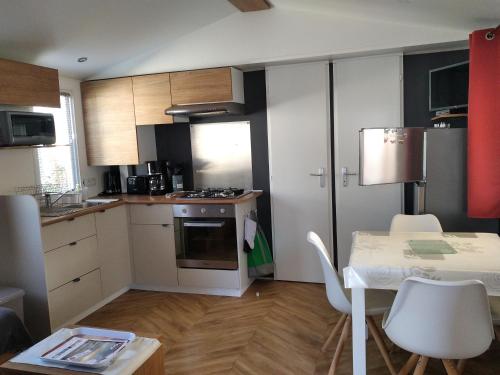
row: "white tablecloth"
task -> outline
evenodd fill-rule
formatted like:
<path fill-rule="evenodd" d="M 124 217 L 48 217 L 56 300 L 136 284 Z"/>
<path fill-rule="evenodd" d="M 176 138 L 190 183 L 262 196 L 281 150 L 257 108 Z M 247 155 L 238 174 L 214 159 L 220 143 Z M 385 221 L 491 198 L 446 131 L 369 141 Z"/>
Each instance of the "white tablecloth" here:
<path fill-rule="evenodd" d="M 360 232 L 353 232 L 353 241 L 349 266 L 344 269 L 345 287 L 350 288 L 398 289 L 402 281 L 411 276 L 417 276 L 430 279 L 447 281 L 473 279 L 482 281 L 485 285 L 489 294 L 500 296 L 500 239 L 497 234 L 485 233 L 439 233 L 423 232 L 401 233 L 375 232 Z M 409 245 L 409 240 L 442 240 L 449 244 L 456 252 L 455 254 L 416 254 Z"/>

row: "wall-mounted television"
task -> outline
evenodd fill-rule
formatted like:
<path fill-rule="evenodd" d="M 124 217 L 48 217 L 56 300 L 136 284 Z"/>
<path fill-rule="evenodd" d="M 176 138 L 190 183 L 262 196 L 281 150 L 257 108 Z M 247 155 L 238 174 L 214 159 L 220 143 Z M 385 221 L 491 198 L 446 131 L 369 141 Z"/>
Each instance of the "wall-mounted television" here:
<path fill-rule="evenodd" d="M 429 70 L 429 111 L 436 111 L 459 108 L 468 107 L 468 94 L 469 72 L 469 61 L 463 62 L 435 69 Z"/>

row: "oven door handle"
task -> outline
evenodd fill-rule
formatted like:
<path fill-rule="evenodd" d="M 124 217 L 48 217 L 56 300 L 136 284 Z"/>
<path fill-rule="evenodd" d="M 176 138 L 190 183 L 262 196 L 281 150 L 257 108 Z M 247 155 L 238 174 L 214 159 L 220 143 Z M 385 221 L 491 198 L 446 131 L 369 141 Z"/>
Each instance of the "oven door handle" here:
<path fill-rule="evenodd" d="M 224 226 L 225 222 L 223 221 L 196 221 L 192 221 L 190 222 L 184 222 L 183 225 L 185 227 L 190 227 L 209 228 L 220 228 Z"/>

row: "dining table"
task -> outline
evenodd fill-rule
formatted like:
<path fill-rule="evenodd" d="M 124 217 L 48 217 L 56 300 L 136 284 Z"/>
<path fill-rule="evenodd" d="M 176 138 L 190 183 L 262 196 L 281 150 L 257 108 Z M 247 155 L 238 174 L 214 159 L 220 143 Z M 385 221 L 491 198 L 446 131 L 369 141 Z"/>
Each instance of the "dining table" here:
<path fill-rule="evenodd" d="M 489 296 L 500 296 L 500 239 L 498 234 L 488 233 L 441 232 L 391 232 L 355 231 L 353 237 L 349 265 L 343 269 L 345 287 L 351 289 L 352 305 L 353 375 L 366 375 L 365 289 L 397 290 L 406 278 L 414 276 L 435 280 L 451 281 L 468 280 L 480 280 L 485 286 Z"/>

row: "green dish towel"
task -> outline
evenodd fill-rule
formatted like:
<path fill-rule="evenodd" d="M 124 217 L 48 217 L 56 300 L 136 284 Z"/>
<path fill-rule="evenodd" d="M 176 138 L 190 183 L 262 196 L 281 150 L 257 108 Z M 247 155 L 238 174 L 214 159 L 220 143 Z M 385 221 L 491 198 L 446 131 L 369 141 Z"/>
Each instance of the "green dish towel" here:
<path fill-rule="evenodd" d="M 254 243 L 254 248 L 249 251 L 248 256 L 248 277 L 257 277 L 271 275 L 274 271 L 274 266 L 273 261 L 272 254 L 265 236 L 260 226 L 257 226 L 257 230 L 255 234 Z"/>
<path fill-rule="evenodd" d="M 442 240 L 409 240 L 409 245 L 413 251 L 417 254 L 455 254 L 458 252 L 452 248 L 448 243 Z"/>

